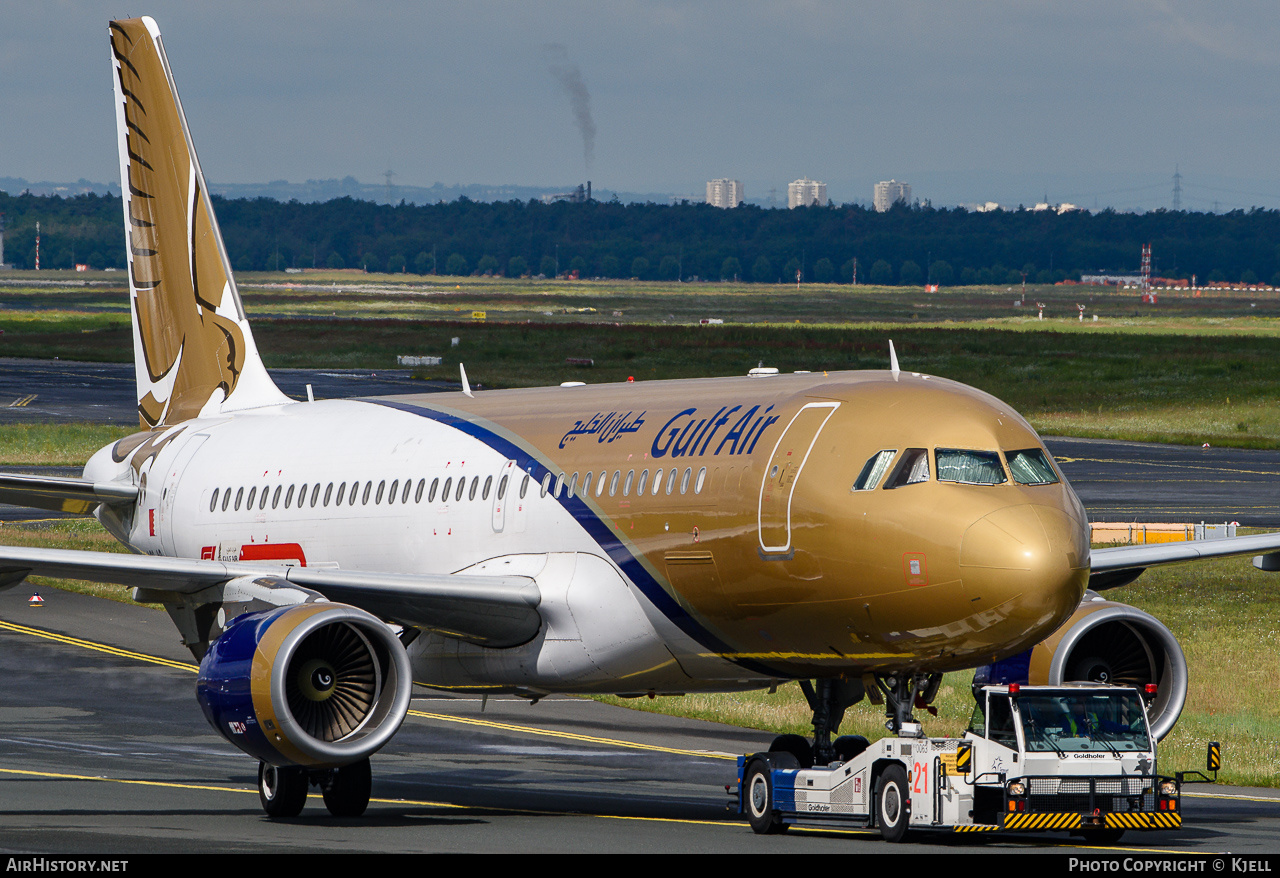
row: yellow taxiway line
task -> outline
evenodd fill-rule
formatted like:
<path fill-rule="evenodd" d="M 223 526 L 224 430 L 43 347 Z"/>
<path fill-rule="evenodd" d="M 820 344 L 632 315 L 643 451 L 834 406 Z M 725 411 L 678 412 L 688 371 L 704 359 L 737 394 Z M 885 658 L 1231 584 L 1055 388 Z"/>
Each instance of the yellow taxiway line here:
<path fill-rule="evenodd" d="M 736 760 L 736 756 L 711 752 L 666 747 L 616 739 L 558 731 L 481 719 L 420 711 L 410 709 L 409 715 L 418 717 L 462 724 L 482 726 L 504 731 L 558 738 L 580 742 L 597 744 L 671 754 L 728 760 Z"/>
<path fill-rule="evenodd" d="M 563 739 L 585 743 L 680 755 L 729 760 L 737 757 L 725 754 L 666 747 L 616 739 L 572 733 L 482 719 L 415 710 L 409 710 L 409 715 L 427 719 L 492 728 L 496 730 Z M 28 626 L 0 620 L 0 629 L 42 638 L 67 645 L 191 672 L 199 672 L 197 665 L 149 655 Z"/>

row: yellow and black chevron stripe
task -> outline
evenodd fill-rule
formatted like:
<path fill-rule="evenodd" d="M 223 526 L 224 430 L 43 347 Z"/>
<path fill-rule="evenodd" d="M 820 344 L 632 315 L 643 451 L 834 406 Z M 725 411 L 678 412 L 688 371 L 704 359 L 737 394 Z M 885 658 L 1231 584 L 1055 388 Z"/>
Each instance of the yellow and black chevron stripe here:
<path fill-rule="evenodd" d="M 1109 828 L 1138 829 L 1175 829 L 1181 827 L 1181 816 L 1179 812 L 1152 812 L 1148 813 L 1109 813 L 1105 815 L 1105 826 Z"/>
<path fill-rule="evenodd" d="M 997 831 L 1001 827 L 991 824 L 973 824 L 975 825 L 957 826 L 953 827 L 954 831 L 959 832 L 974 832 Z"/>
<path fill-rule="evenodd" d="M 1082 816 L 1078 813 L 1018 813 L 1016 814 L 1005 814 L 1002 829 L 1006 830 L 1071 830 L 1079 828 L 1082 822 Z"/>

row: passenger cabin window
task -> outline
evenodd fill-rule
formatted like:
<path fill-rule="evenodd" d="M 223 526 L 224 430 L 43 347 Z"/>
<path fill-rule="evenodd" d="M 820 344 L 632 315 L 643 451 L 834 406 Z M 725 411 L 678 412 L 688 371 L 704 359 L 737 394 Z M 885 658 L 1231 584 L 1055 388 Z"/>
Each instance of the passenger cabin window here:
<path fill-rule="evenodd" d="M 1016 483 L 1026 485 L 1057 484 L 1059 480 L 1044 453 L 1037 448 L 1004 453 L 1011 474 Z"/>
<path fill-rule="evenodd" d="M 940 448 L 936 450 L 937 480 L 972 485 L 992 485 L 1001 484 L 1007 481 L 999 456 L 996 452 L 960 450 Z"/>
<path fill-rule="evenodd" d="M 888 471 L 896 454 L 896 450 L 882 450 L 873 455 L 864 465 L 851 490 L 855 491 L 874 490 Z"/>
<path fill-rule="evenodd" d="M 918 483 L 927 482 L 930 478 L 928 453 L 926 449 L 907 449 L 902 456 L 894 473 L 886 484 L 885 488 L 895 488 Z"/>

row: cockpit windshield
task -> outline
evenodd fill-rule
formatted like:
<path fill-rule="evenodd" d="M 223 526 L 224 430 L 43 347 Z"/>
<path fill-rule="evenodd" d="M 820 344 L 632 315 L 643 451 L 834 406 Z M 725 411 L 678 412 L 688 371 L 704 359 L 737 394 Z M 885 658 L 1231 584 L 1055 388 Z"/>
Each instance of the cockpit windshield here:
<path fill-rule="evenodd" d="M 938 480 L 978 485 L 993 485 L 1005 483 L 1007 480 L 998 454 L 994 452 L 946 449 L 937 448 L 936 455 Z"/>
<path fill-rule="evenodd" d="M 1028 752 L 1121 752 L 1150 751 L 1151 743 L 1145 713 L 1137 693 L 1130 689 L 1103 693 L 1081 693 L 1021 694 L 1015 697 Z"/>
<path fill-rule="evenodd" d="M 1005 456 L 1011 473 L 1015 482 L 1025 485 L 1057 484 L 1059 480 L 1043 451 L 1037 448 L 1023 450 L 1006 452 Z"/>

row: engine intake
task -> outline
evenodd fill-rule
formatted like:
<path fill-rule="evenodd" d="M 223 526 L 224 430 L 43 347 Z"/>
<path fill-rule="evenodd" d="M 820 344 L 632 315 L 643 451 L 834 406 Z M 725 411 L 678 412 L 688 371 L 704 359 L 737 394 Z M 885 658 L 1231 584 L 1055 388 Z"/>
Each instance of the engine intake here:
<path fill-rule="evenodd" d="M 210 723 L 233 744 L 258 759 L 277 766 L 333 767 L 360 760 L 379 750 L 398 729 L 408 711 L 412 685 L 410 665 L 405 650 L 383 622 L 363 610 L 343 604 L 308 603 L 243 615 L 233 621 L 202 658 L 196 695 Z"/>
<path fill-rule="evenodd" d="M 1142 691 L 1149 682 L 1157 684 L 1157 695 L 1147 708 L 1153 734 L 1161 740 L 1173 729 L 1185 703 L 1188 685 L 1186 658 L 1172 633 L 1158 620 L 1143 611 L 1121 603 L 1106 600 L 1089 590 L 1077 610 L 1054 634 L 1030 650 L 977 669 L 974 680 L 975 687 L 985 683 L 1027 683 L 1035 685 L 1057 685 L 1067 682 L 1097 682 L 1132 687 Z"/>
<path fill-rule="evenodd" d="M 1028 683 L 1053 685 L 1073 681 L 1101 682 L 1134 687 L 1140 690 L 1148 683 L 1157 683 L 1157 695 L 1148 708 L 1152 734 L 1162 740 L 1174 727 L 1186 700 L 1188 679 L 1185 656 L 1173 635 L 1158 619 L 1131 606 L 1102 599 L 1089 591 L 1077 610 L 1059 630 L 1031 650 Z"/>

